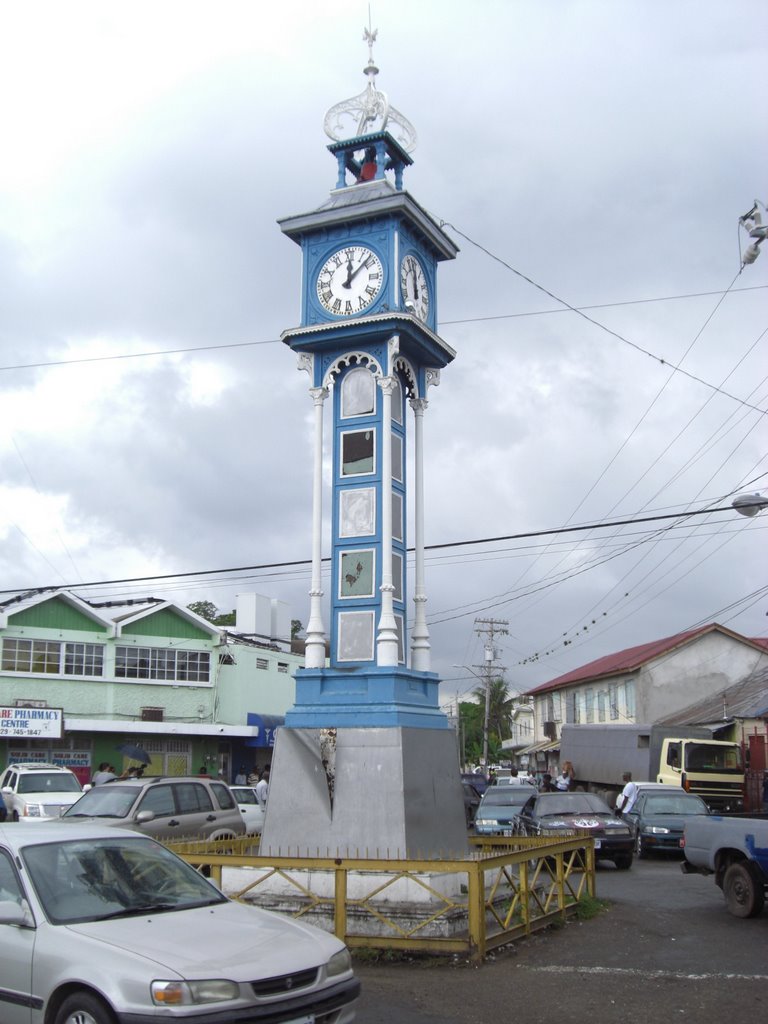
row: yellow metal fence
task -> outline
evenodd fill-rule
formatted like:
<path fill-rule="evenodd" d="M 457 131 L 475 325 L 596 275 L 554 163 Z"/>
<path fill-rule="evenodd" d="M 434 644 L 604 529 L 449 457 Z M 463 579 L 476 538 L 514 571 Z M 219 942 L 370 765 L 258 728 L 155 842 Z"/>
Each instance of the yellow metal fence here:
<path fill-rule="evenodd" d="M 250 902 L 329 928 L 351 948 L 392 949 L 467 956 L 478 963 L 490 951 L 575 913 L 580 899 L 595 895 L 594 840 L 579 835 L 555 840 L 537 837 L 472 839 L 470 854 L 458 859 L 397 859 L 373 857 L 291 856 L 259 855 L 252 836 L 212 843 L 193 841 L 167 844 L 192 865 L 209 870 L 214 881 L 234 899 Z"/>

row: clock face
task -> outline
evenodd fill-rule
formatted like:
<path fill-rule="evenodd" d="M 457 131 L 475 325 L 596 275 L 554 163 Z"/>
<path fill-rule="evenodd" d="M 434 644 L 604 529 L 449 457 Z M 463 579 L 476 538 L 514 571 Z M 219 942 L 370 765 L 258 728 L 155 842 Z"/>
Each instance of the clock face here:
<path fill-rule="evenodd" d="M 414 255 L 407 255 L 402 261 L 400 271 L 400 279 L 402 299 L 405 311 L 412 313 L 424 322 L 427 318 L 429 307 L 429 292 L 425 272 L 419 260 Z"/>
<path fill-rule="evenodd" d="M 361 246 L 349 246 L 338 251 L 325 262 L 317 277 L 317 295 L 320 302 L 327 311 L 338 316 L 353 316 L 361 312 L 371 304 L 380 292 L 383 282 L 383 268 L 378 256 L 368 248 Z"/>

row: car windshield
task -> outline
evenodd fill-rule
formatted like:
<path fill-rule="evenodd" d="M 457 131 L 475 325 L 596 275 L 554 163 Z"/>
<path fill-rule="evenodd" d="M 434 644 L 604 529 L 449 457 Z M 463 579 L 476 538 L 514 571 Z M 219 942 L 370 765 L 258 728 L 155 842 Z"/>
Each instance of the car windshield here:
<path fill-rule="evenodd" d="M 256 804 L 258 801 L 254 790 L 250 788 L 233 788 L 232 793 L 236 801 L 243 804 Z"/>
<path fill-rule="evenodd" d="M 554 794 L 541 797 L 536 801 L 534 812 L 539 817 L 557 815 L 557 816 L 586 813 L 612 814 L 613 813 L 605 802 L 600 798 L 592 794 L 584 793 L 570 793 L 559 795 Z"/>
<path fill-rule="evenodd" d="M 48 919 L 56 925 L 179 910 L 226 902 L 226 897 L 189 865 L 160 845 L 146 837 L 122 837 L 68 841 L 24 846 L 21 857 Z"/>
<path fill-rule="evenodd" d="M 21 774 L 19 778 L 17 792 L 21 794 L 61 792 L 77 792 L 82 790 L 80 784 L 74 775 L 64 772 L 35 772 L 27 774 Z"/>
<path fill-rule="evenodd" d="M 707 808 L 703 801 L 695 794 L 668 794 L 650 795 L 646 798 L 643 808 L 643 814 L 650 814 L 659 815 L 663 814 L 678 815 L 692 815 L 708 813 Z"/>
<path fill-rule="evenodd" d="M 133 785 L 124 785 L 120 783 L 108 783 L 103 785 L 97 786 L 86 793 L 64 813 L 63 817 L 104 817 L 123 818 L 127 817 L 140 792 L 142 787 Z"/>
<path fill-rule="evenodd" d="M 530 790 L 515 786 L 506 786 L 502 787 L 492 787 L 484 794 L 480 806 L 485 811 L 492 807 L 504 808 L 515 807 L 522 807 L 531 796 Z"/>

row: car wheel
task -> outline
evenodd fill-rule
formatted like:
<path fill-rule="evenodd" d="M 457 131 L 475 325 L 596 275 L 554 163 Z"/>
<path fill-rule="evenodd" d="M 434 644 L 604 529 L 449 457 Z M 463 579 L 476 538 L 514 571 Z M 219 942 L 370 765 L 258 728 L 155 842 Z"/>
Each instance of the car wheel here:
<path fill-rule="evenodd" d="M 635 841 L 635 853 L 639 859 L 644 859 L 648 857 L 648 852 L 643 842 L 640 832 L 638 831 Z"/>
<path fill-rule="evenodd" d="M 18 811 L 14 810 L 11 817 L 13 822 L 18 822 L 19 820 L 19 816 Z"/>
<path fill-rule="evenodd" d="M 104 1002 L 90 993 L 82 991 L 71 994 L 62 1003 L 54 1019 L 54 1024 L 114 1024 L 114 1017 Z"/>
<path fill-rule="evenodd" d="M 627 870 L 631 868 L 633 859 L 633 854 L 630 852 L 628 853 L 617 854 L 614 858 L 614 864 L 618 870 Z"/>
<path fill-rule="evenodd" d="M 726 871 L 723 882 L 723 890 L 728 911 L 735 916 L 743 918 L 754 917 L 761 913 L 765 900 L 762 881 L 757 877 L 757 871 L 749 862 L 741 861 L 731 864 Z"/>

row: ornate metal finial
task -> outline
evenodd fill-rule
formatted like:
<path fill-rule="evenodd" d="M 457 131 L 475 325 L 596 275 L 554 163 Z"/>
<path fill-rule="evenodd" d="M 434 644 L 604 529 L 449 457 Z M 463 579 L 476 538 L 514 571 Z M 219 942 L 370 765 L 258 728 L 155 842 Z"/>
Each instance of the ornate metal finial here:
<path fill-rule="evenodd" d="M 369 54 L 368 63 L 363 70 L 368 80 L 366 90 L 359 95 L 337 103 L 328 110 L 324 119 L 324 131 L 333 141 L 340 141 L 380 131 L 389 131 L 406 152 L 412 152 L 417 142 L 416 132 L 410 122 L 390 104 L 387 95 L 376 87 L 376 77 L 379 71 L 373 59 L 373 45 L 377 38 L 378 29 L 371 29 L 369 7 L 369 26 L 363 30 L 363 41 L 367 43 Z"/>

